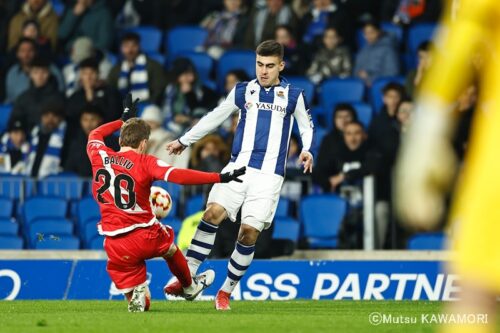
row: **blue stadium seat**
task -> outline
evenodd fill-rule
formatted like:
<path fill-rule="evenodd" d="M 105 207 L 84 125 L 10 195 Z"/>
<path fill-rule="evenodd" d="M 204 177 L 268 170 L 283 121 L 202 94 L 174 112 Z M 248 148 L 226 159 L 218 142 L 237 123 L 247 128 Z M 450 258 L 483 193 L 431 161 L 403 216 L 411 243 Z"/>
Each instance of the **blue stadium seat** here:
<path fill-rule="evenodd" d="M 437 28 L 437 24 L 431 23 L 419 23 L 421 24 L 416 24 L 410 27 L 408 32 L 407 41 L 408 52 L 416 56 L 417 49 L 422 42 L 432 40 Z"/>
<path fill-rule="evenodd" d="M 314 84 L 306 77 L 298 76 L 291 76 L 286 78 L 288 82 L 292 85 L 300 88 L 304 90 L 305 97 L 307 102 L 309 106 L 312 104 L 314 98 L 315 88 Z"/>
<path fill-rule="evenodd" d="M 154 52 L 158 52 L 160 48 L 162 37 L 162 31 L 154 26 L 140 26 L 125 30 L 127 31 L 137 33 L 141 39 L 140 45 L 142 50 L 149 55 L 149 53 Z"/>
<path fill-rule="evenodd" d="M 34 191 L 35 185 L 33 180 L 27 177 L 11 175 L 3 174 L 0 177 L 0 197 L 4 197 L 15 200 L 23 199 L 31 196 Z"/>
<path fill-rule="evenodd" d="M 275 214 L 275 218 L 282 217 L 288 217 L 290 214 L 290 201 L 289 199 L 284 197 L 280 197 L 279 200 L 276 210 Z"/>
<path fill-rule="evenodd" d="M 8 104 L 0 104 L 0 134 L 4 132 L 7 128 L 8 121 L 12 110 L 12 105 Z"/>
<path fill-rule="evenodd" d="M 238 69 L 245 71 L 250 78 L 251 79 L 255 78 L 255 54 L 253 51 L 245 50 L 229 50 L 224 53 L 219 60 L 217 66 L 217 84 L 220 90 L 223 91 L 223 89 L 227 72 Z"/>
<path fill-rule="evenodd" d="M 387 84 L 391 82 L 395 82 L 404 85 L 405 78 L 401 76 L 396 76 L 394 77 L 381 77 L 375 80 L 372 85 L 370 91 L 370 98 L 373 109 L 375 113 L 379 113 L 383 105 L 383 89 Z"/>
<path fill-rule="evenodd" d="M 437 232 L 435 233 L 421 233 L 413 235 L 408 241 L 408 250 L 444 250 L 445 246 L 446 235 L 442 232 Z"/>
<path fill-rule="evenodd" d="M 273 233 L 272 238 L 275 239 L 284 239 L 293 241 L 295 244 L 298 240 L 299 236 L 300 226 L 299 222 L 292 218 L 286 217 L 276 217 L 273 223 L 274 225 Z"/>
<path fill-rule="evenodd" d="M 317 126 L 321 126 L 325 128 L 328 128 L 329 126 L 326 122 L 326 117 L 327 119 L 326 113 L 322 106 L 320 104 L 319 106 L 315 106 L 311 107 L 311 114 L 315 127 Z"/>
<path fill-rule="evenodd" d="M 29 238 L 30 242 L 34 247 L 37 242 L 48 241 L 48 240 L 61 238 L 63 236 L 73 235 L 74 225 L 68 220 L 59 219 L 61 220 L 40 219 L 33 223 L 29 227 Z"/>
<path fill-rule="evenodd" d="M 357 103 L 352 103 L 352 107 L 353 106 L 355 110 L 359 121 L 364 125 L 366 131 L 369 128 L 373 115 L 372 107 L 369 104 L 361 102 L 355 102 Z"/>
<path fill-rule="evenodd" d="M 181 52 L 190 51 L 197 51 L 197 49 L 203 46 L 207 37 L 208 33 L 205 29 L 198 26 L 179 26 L 174 28 L 167 32 L 166 37 L 166 51 L 168 55 L 173 56 Z"/>
<path fill-rule="evenodd" d="M 363 81 L 357 78 L 348 78 L 346 79 L 329 79 L 323 82 L 321 85 L 320 101 L 323 108 L 326 113 L 331 113 L 336 104 L 344 102 L 361 102 L 363 99 L 365 88 Z"/>
<path fill-rule="evenodd" d="M 203 52 L 185 51 L 174 55 L 172 60 L 175 60 L 177 58 L 187 58 L 192 62 L 195 67 L 199 77 L 202 82 L 211 82 L 210 77 L 214 67 L 214 60 L 207 54 Z"/>
<path fill-rule="evenodd" d="M 60 219 L 64 220 L 66 216 L 68 206 L 67 202 L 63 199 L 58 198 L 38 197 L 34 197 L 29 199 L 24 203 L 23 208 L 23 213 L 24 221 L 28 226 L 37 220 L 42 219 Z"/>
<path fill-rule="evenodd" d="M 19 224 L 14 221 L 10 220 L 8 220 L 0 219 L 0 235 L 5 236 L 15 236 L 18 234 L 19 230 Z"/>
<path fill-rule="evenodd" d="M 328 134 L 328 130 L 320 126 L 316 126 L 314 130 L 314 134 L 313 141 L 311 148 L 311 152 L 315 157 L 318 155 L 322 140 Z"/>
<path fill-rule="evenodd" d="M 88 249 L 97 250 L 104 250 L 103 244 L 104 240 L 104 237 L 99 235 L 95 237 L 89 242 Z"/>
<path fill-rule="evenodd" d="M 175 217 L 167 217 L 161 221 L 163 224 L 168 225 L 173 229 L 176 236 L 177 236 L 182 226 L 182 221 L 179 219 Z"/>
<path fill-rule="evenodd" d="M 164 55 L 158 52 L 150 52 L 146 55 L 151 59 L 157 62 L 161 65 L 163 66 L 164 60 L 165 59 Z"/>
<path fill-rule="evenodd" d="M 63 236 L 58 239 L 51 239 L 43 241 L 37 242 L 34 247 L 39 250 L 78 250 L 80 247 L 80 240 L 73 236 Z"/>
<path fill-rule="evenodd" d="M 0 234 L 0 249 L 5 250 L 14 250 L 23 249 L 23 239 L 19 237 L 15 236 L 1 236 Z"/>
<path fill-rule="evenodd" d="M 95 224 L 100 221 L 101 217 L 99 207 L 97 203 L 93 197 L 85 197 L 79 201 L 77 209 L 77 219 L 78 223 L 81 228 L 90 223 Z"/>
<path fill-rule="evenodd" d="M 201 195 L 195 195 L 187 199 L 185 206 L 185 217 L 189 216 L 198 212 L 204 209 L 205 204 L 205 200 L 204 196 L 200 194 Z"/>
<path fill-rule="evenodd" d="M 301 200 L 301 218 L 304 224 L 304 234 L 308 241 L 310 248 L 336 248 L 338 243 L 338 234 L 341 223 L 346 213 L 347 208 L 347 204 L 345 200 L 333 194 L 325 194 L 321 195 L 310 195 Z"/>
<path fill-rule="evenodd" d="M 97 228 L 97 225 L 93 223 L 88 223 L 86 224 L 85 224 L 81 233 L 81 235 L 84 241 L 84 243 L 90 246 L 90 243 L 92 239 L 99 235 Z"/>
<path fill-rule="evenodd" d="M 10 219 L 13 215 L 13 210 L 14 204 L 12 200 L 5 198 L 0 198 L 0 219 Z"/>
<path fill-rule="evenodd" d="M 38 181 L 37 188 L 37 195 L 42 196 L 49 196 L 61 198 L 68 200 L 72 200 L 81 199 L 83 192 L 83 188 L 84 182 L 82 178 L 74 174 L 66 174 L 55 175 L 49 176 L 43 179 Z"/>

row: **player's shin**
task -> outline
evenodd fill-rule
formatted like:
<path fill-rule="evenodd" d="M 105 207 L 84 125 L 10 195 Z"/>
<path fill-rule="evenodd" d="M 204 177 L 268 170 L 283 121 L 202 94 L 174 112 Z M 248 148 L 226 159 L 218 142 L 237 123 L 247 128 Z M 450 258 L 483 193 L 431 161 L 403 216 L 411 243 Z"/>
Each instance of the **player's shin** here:
<path fill-rule="evenodd" d="M 188 265 L 192 275 L 196 275 L 196 273 L 200 265 L 206 258 L 210 253 L 216 238 L 216 233 L 218 229 L 218 226 L 207 222 L 202 219 L 199 224 L 197 228 L 196 232 L 192 240 L 186 255 L 188 261 Z"/>
<path fill-rule="evenodd" d="M 248 246 L 244 245 L 239 242 L 236 242 L 236 246 L 231 256 L 230 260 L 228 264 L 228 274 L 226 279 L 221 289 L 223 291 L 230 294 L 234 289 L 239 281 L 243 276 L 250 265 L 254 257 L 255 245 Z"/>

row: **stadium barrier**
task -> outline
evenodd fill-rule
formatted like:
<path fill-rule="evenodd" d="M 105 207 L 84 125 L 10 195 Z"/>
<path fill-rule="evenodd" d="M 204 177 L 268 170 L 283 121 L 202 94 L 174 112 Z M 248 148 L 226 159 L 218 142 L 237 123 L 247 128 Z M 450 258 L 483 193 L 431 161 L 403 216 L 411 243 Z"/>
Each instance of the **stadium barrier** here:
<path fill-rule="evenodd" d="M 440 251 L 298 251 L 293 257 L 276 260 L 257 260 L 252 264 L 239 285 L 232 295 L 235 300 L 282 300 L 303 299 L 326 300 L 455 300 L 458 293 L 458 276 L 442 272 L 442 267 L 449 253 Z M 122 299 L 123 297 L 112 284 L 106 272 L 105 252 L 97 251 L 0 251 L 0 299 L 11 300 L 42 299 L 69 299 L 73 300 L 94 299 Z M 165 299 L 162 288 L 172 277 L 163 260 L 150 260 L 147 265 L 151 294 L 154 299 Z M 227 269 L 227 260 L 210 260 L 203 264 L 202 268 L 213 268 L 216 272 L 216 279 L 213 286 L 207 289 L 201 299 L 212 299 L 225 278 Z"/>

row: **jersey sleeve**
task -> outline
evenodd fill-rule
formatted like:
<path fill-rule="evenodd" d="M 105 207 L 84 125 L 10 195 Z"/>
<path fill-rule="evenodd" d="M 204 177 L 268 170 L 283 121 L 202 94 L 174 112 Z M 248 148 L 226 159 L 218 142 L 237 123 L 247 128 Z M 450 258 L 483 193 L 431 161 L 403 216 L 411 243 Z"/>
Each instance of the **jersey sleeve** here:
<path fill-rule="evenodd" d="M 95 159 L 98 154 L 98 150 L 112 151 L 112 149 L 106 146 L 104 142 L 104 138 L 110 135 L 116 131 L 120 129 L 123 122 L 121 120 L 117 120 L 112 122 L 102 125 L 90 132 L 87 145 L 87 154 L 91 162 L 93 163 L 93 159 Z"/>
<path fill-rule="evenodd" d="M 310 151 L 313 143 L 314 126 L 310 112 L 309 106 L 305 100 L 304 94 L 305 93 L 301 92 L 298 98 L 295 110 L 293 114 L 297 122 L 301 138 L 303 149 L 303 151 Z"/>
<path fill-rule="evenodd" d="M 176 168 L 159 159 L 152 156 L 147 156 L 146 170 L 151 176 L 153 180 L 162 180 L 184 185 L 192 185 L 211 184 L 220 182 L 220 175 L 217 173 L 209 173 L 188 169 Z"/>
<path fill-rule="evenodd" d="M 200 119 L 201 120 L 179 139 L 182 143 L 188 146 L 196 142 L 201 138 L 215 129 L 222 124 L 222 122 L 230 116 L 234 112 L 238 110 L 238 108 L 235 103 L 235 92 L 236 88 L 233 88 L 224 101 L 218 106 L 210 112 Z"/>

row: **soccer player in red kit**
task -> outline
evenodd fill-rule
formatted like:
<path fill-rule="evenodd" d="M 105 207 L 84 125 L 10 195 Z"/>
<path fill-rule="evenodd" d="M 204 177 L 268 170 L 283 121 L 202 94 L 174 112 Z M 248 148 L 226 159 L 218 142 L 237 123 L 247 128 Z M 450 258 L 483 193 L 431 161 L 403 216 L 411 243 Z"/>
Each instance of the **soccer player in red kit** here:
<path fill-rule="evenodd" d="M 161 257 L 165 259 L 170 270 L 183 285 L 183 297 L 191 301 L 213 282 L 215 274 L 213 270 L 209 270 L 192 278 L 185 257 L 173 242 L 175 232 L 169 227 L 161 224 L 152 213 L 149 201 L 151 184 L 157 179 L 182 184 L 205 184 L 234 181 L 242 182 L 238 177 L 246 173 L 244 168 L 223 174 L 202 172 L 186 169 L 177 169 L 158 159 L 145 153 L 151 128 L 142 120 L 136 117 L 138 99 L 134 103 L 129 93 L 124 101 L 124 111 L 121 119 L 102 125 L 90 133 L 87 146 L 87 153 L 92 165 L 93 175 L 92 192 L 99 204 L 102 220 L 98 225 L 99 233 L 105 236 L 104 248 L 108 256 L 107 271 L 117 288 L 124 293 L 129 302 L 128 307 L 129 312 L 140 312 L 149 310 L 150 294 L 146 282 L 146 259 Z M 121 129 L 119 141 L 121 149 L 118 153 L 105 146 L 104 138 Z"/>

